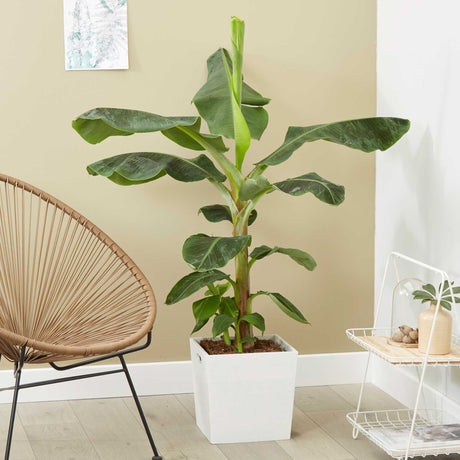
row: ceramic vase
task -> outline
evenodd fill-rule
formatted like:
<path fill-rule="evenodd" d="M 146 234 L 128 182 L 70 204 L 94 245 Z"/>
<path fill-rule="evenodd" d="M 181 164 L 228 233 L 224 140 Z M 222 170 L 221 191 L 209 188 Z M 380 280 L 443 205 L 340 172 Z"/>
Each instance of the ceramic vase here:
<path fill-rule="evenodd" d="M 432 340 L 429 352 L 430 355 L 441 355 L 448 354 L 451 349 L 452 317 L 446 310 L 440 307 L 436 318 Z M 436 310 L 436 305 L 431 304 L 430 308 L 419 314 L 419 343 L 418 347 L 420 352 L 426 353 Z"/>

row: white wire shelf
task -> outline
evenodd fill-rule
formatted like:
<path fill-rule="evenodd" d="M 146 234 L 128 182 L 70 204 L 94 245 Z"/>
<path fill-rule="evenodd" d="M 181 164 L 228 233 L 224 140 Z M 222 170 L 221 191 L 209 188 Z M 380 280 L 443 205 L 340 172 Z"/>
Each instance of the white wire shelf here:
<path fill-rule="evenodd" d="M 354 329 L 348 329 L 346 332 L 348 338 L 363 348 L 375 354 L 390 363 L 397 365 L 414 366 L 423 364 L 426 357 L 426 353 L 422 353 L 416 348 L 403 348 L 390 345 L 386 341 L 391 335 L 391 328 L 356 328 Z M 444 355 L 429 355 L 427 363 L 431 366 L 460 366 L 460 338 L 456 336 L 452 336 L 452 344 L 451 353 Z"/>
<path fill-rule="evenodd" d="M 406 454 L 410 429 L 414 413 L 411 409 L 398 410 L 354 412 L 347 414 L 347 420 L 358 430 L 392 457 L 399 459 L 406 458 Z M 460 420 L 456 420 L 445 412 L 434 410 L 420 410 L 415 420 L 415 426 L 408 457 L 460 453 Z"/>

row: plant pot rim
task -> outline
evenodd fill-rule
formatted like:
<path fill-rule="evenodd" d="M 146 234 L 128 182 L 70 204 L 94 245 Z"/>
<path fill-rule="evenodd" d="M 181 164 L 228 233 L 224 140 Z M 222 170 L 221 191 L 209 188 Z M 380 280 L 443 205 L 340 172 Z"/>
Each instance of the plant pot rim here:
<path fill-rule="evenodd" d="M 298 354 L 298 351 L 283 339 L 276 334 L 268 334 L 270 335 L 259 336 L 255 336 L 259 339 L 267 340 L 271 339 L 280 344 L 283 350 L 280 352 L 273 351 L 269 352 L 241 353 L 214 354 L 210 354 L 201 346 L 200 341 L 204 339 L 207 340 L 215 340 L 213 341 L 221 340 L 220 338 L 204 337 L 190 337 L 190 345 L 196 347 L 209 359 L 245 359 L 259 357 L 263 356 L 267 357 L 272 356 L 278 356 L 286 354 Z"/>

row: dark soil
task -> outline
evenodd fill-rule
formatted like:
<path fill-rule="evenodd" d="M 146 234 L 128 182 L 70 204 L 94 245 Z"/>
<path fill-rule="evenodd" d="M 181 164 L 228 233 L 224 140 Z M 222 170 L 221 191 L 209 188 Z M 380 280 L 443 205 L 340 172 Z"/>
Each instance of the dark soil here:
<path fill-rule="evenodd" d="M 212 355 L 217 354 L 234 354 L 239 352 L 234 350 L 231 346 L 227 345 L 223 340 L 202 339 L 199 344 L 206 350 L 208 354 Z M 273 352 L 279 352 L 283 351 L 280 345 L 275 342 L 271 339 L 257 339 L 257 337 L 253 348 L 243 351 L 246 353 Z"/>

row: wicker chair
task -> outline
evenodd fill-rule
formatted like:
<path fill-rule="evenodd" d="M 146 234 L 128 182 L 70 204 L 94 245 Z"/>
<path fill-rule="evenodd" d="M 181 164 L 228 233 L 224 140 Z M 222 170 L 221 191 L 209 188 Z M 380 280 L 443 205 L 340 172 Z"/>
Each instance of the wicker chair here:
<path fill-rule="evenodd" d="M 85 218 L 65 204 L 37 188 L 5 175 L 0 175 L 0 355 L 15 363 L 15 383 L 10 423 L 4 459 L 9 458 L 19 389 L 120 372 L 125 374 L 154 454 L 154 459 L 160 459 L 124 359 L 124 355 L 147 347 L 150 343 L 152 328 L 156 313 L 155 299 L 148 281 L 128 256 L 105 234 Z M 24 364 L 49 363 L 55 370 L 65 370 L 107 359 L 118 356 L 122 365 L 119 369 L 20 385 L 21 373 Z M 85 360 L 61 367 L 55 362 L 74 359 Z M 146 344 L 127 349 L 146 336 Z"/>

